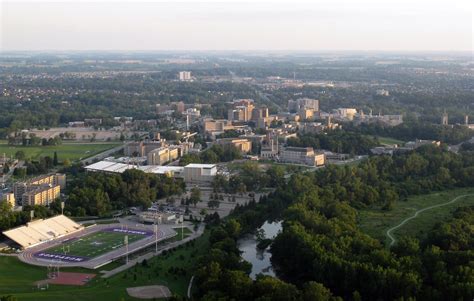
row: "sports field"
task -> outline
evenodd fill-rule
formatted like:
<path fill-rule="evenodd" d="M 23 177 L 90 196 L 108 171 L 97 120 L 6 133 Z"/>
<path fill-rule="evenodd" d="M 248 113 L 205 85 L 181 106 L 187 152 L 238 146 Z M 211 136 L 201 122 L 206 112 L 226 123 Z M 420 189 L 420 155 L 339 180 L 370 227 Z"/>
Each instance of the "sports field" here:
<path fill-rule="evenodd" d="M 13 156 L 19 151 L 23 151 L 26 158 L 35 160 L 41 157 L 50 156 L 52 159 L 55 151 L 57 153 L 59 163 L 66 159 L 73 161 L 83 159 L 120 145 L 121 144 L 116 142 L 106 143 L 108 142 L 100 143 L 76 143 L 64 144 L 53 146 L 14 146 L 8 145 L 4 140 L 0 142 L 0 156 L 4 154 L 8 157 Z"/>
<path fill-rule="evenodd" d="M 124 246 L 124 241 L 125 235 L 128 235 L 128 240 L 129 244 L 144 238 L 150 234 L 134 234 L 129 231 L 128 233 L 114 232 L 115 228 L 107 231 L 99 231 L 80 238 L 71 240 L 43 251 L 40 253 L 66 255 L 71 257 L 90 258 L 94 258 Z"/>
<path fill-rule="evenodd" d="M 108 279 L 97 276 L 83 286 L 50 285 L 47 290 L 39 290 L 33 282 L 45 279 L 47 274 L 47 268 L 30 265 L 20 261 L 16 257 L 6 256 L 0 256 L 0 296 L 12 294 L 19 300 L 26 301 L 44 301 L 49 300 L 62 301 L 129 300 L 140 300 L 129 296 L 125 288 L 147 285 L 166 285 L 174 295 L 186 296 L 188 286 L 190 278 L 195 273 L 196 259 L 209 251 L 209 230 L 202 236 L 198 238 L 192 243 L 186 244 L 165 255 L 151 258 L 146 266 L 139 264 Z M 75 272 L 90 273 L 90 271 L 82 268 L 62 268 L 60 272 Z M 114 263 L 101 268 L 97 272 L 114 268 Z M 169 272 L 177 268 L 183 269 L 185 274 Z"/>

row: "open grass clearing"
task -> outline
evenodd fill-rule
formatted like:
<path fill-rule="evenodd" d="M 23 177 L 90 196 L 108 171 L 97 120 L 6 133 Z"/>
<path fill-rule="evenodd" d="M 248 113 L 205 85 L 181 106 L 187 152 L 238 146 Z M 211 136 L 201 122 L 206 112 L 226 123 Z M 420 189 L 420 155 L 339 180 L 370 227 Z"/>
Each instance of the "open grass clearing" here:
<path fill-rule="evenodd" d="M 4 153 L 6 157 L 14 156 L 19 151 L 23 151 L 27 159 L 36 160 L 42 157 L 48 156 L 53 158 L 55 152 L 57 153 L 59 162 L 62 162 L 67 159 L 70 161 L 74 161 L 87 158 L 117 146 L 121 143 L 71 143 L 52 146 L 14 146 L 0 143 L 0 154 L 2 157 Z"/>
<path fill-rule="evenodd" d="M 384 211 L 379 208 L 365 209 L 359 210 L 358 219 L 361 230 L 373 237 L 382 241 L 387 245 L 390 241 L 386 235 L 386 231 L 390 228 L 395 226 L 405 219 L 411 216 L 417 211 L 426 207 L 444 203 L 458 196 L 466 194 L 474 194 L 474 188 L 462 188 L 409 197 L 405 202 L 401 201 L 397 203 L 391 211 Z M 423 237 L 436 223 L 449 219 L 456 208 L 464 206 L 474 205 L 474 196 L 470 196 L 461 199 L 455 203 L 440 207 L 421 213 L 416 218 L 409 221 L 401 227 L 392 233 L 394 236 L 399 237 L 406 235 L 418 237 Z"/>

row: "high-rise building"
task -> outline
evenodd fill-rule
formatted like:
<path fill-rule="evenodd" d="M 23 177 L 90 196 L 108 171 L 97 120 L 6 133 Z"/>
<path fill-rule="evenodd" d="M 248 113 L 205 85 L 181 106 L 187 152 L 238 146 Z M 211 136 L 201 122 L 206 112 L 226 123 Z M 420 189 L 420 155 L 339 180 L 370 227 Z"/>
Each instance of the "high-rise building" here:
<path fill-rule="evenodd" d="M 291 100 L 291 98 L 288 102 L 288 111 L 291 112 L 298 112 L 302 109 L 311 109 L 315 111 L 319 111 L 319 100 L 315 99 L 305 98 L 300 98 L 296 100 Z"/>
<path fill-rule="evenodd" d="M 228 120 L 233 121 L 241 121 L 245 122 L 251 120 L 253 115 L 252 114 L 255 108 L 253 99 L 237 99 L 232 102 L 232 108 L 228 110 Z"/>
<path fill-rule="evenodd" d="M 24 194 L 29 191 L 37 188 L 41 186 L 58 186 L 58 188 L 65 188 L 66 184 L 66 174 L 49 174 L 36 177 L 25 182 L 16 182 L 13 186 L 13 190 L 14 196 L 16 200 L 21 202 Z"/>
<path fill-rule="evenodd" d="M 22 197 L 22 202 L 23 206 L 28 205 L 40 205 L 47 206 L 60 196 L 60 186 L 58 185 L 44 184 L 46 185 L 41 185 L 33 188 L 24 193 Z"/>
<path fill-rule="evenodd" d="M 186 114 L 186 125 L 188 131 L 189 129 L 190 125 L 198 121 L 201 115 L 199 110 L 195 108 L 188 108 L 184 113 L 185 116 Z"/>
<path fill-rule="evenodd" d="M 170 104 L 172 109 L 179 113 L 183 113 L 185 110 L 185 105 L 183 101 L 179 101 L 177 102 L 171 102 Z"/>
<path fill-rule="evenodd" d="M 180 71 L 179 74 L 179 80 L 182 81 L 187 81 L 191 80 L 191 72 L 189 71 Z"/>

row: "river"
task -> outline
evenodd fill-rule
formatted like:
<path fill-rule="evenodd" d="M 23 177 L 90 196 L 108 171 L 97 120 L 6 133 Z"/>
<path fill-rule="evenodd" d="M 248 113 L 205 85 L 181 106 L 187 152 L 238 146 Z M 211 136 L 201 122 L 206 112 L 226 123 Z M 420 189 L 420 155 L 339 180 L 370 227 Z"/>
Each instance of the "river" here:
<path fill-rule="evenodd" d="M 255 235 L 248 235 L 238 240 L 239 249 L 242 253 L 242 258 L 251 263 L 252 265 L 252 270 L 249 276 L 253 279 L 255 279 L 257 274 L 262 274 L 266 275 L 275 276 L 270 260 L 271 254 L 268 248 L 262 251 L 257 248 L 257 241 Z M 260 229 L 263 229 L 266 238 L 274 239 L 278 233 L 282 228 L 281 221 L 277 222 L 265 222 Z"/>

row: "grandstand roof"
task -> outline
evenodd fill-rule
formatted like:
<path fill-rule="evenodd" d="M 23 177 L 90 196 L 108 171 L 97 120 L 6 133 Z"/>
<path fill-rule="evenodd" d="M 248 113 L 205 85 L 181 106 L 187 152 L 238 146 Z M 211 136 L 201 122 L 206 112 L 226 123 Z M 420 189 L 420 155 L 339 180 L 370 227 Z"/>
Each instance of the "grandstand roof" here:
<path fill-rule="evenodd" d="M 19 227 L 3 232 L 3 234 L 17 243 L 24 248 L 28 248 L 65 235 L 70 234 L 83 229 L 84 227 L 63 215 L 59 215 L 48 219 L 43 219 L 37 220 L 27 223 L 27 225 Z"/>

